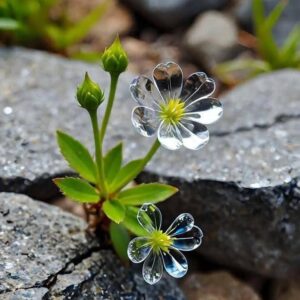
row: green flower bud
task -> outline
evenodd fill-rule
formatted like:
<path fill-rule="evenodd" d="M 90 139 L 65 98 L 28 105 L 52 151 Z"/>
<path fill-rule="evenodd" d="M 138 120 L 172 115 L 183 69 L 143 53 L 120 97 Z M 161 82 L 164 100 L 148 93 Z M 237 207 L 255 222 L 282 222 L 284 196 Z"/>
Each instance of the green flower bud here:
<path fill-rule="evenodd" d="M 89 76 L 87 72 L 86 71 L 85 76 L 85 77 L 82 83 L 77 88 L 77 94 L 76 94 L 78 102 L 79 102 L 80 106 L 88 110 L 88 111 L 92 111 L 96 110 L 103 101 L 104 99 L 104 94 L 97 83 L 94 82 Z"/>
<path fill-rule="evenodd" d="M 104 70 L 110 73 L 111 74 L 119 74 L 125 71 L 128 65 L 128 59 L 127 55 L 120 42 L 119 37 L 117 37 L 110 47 L 106 49 L 105 50 L 101 57 L 101 64 Z"/>

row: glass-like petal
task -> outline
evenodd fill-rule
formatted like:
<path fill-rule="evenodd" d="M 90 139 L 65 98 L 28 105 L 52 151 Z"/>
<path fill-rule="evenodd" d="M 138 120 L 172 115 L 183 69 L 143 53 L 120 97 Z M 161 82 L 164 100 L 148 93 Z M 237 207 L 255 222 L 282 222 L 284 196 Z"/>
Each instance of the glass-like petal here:
<path fill-rule="evenodd" d="M 132 97 L 136 100 L 139 105 L 144 106 L 156 108 L 158 108 L 160 104 L 164 103 L 164 101 L 160 93 L 154 83 L 150 79 L 145 76 L 139 76 L 134 79 L 130 85 L 130 90 Z"/>
<path fill-rule="evenodd" d="M 142 227 L 151 233 L 155 230 L 159 230 L 161 228 L 162 218 L 160 210 L 155 205 L 150 203 L 145 203 L 147 204 L 143 204 L 141 208 L 139 209 L 137 217 L 138 221 Z"/>
<path fill-rule="evenodd" d="M 194 224 L 194 219 L 192 215 L 188 213 L 182 213 L 174 220 L 165 233 L 173 237 L 187 232 L 191 230 L 193 228 Z"/>
<path fill-rule="evenodd" d="M 127 253 L 130 260 L 134 263 L 139 263 L 145 260 L 146 258 L 149 254 L 151 250 L 151 243 L 150 243 L 148 238 L 144 237 L 137 237 L 130 241 L 130 242 L 128 246 Z"/>
<path fill-rule="evenodd" d="M 182 145 L 182 143 L 179 138 L 178 135 L 179 135 L 179 131 L 177 127 L 172 125 L 165 122 L 162 122 L 159 127 L 158 132 L 158 139 L 162 146 L 167 149 L 171 150 L 175 150 L 179 149 Z"/>
<path fill-rule="evenodd" d="M 152 285 L 156 283 L 161 279 L 163 272 L 163 264 L 162 259 L 159 253 L 157 254 L 153 252 L 151 252 L 149 256 L 146 259 L 143 265 L 143 269 L 142 272 L 144 280 L 148 283 Z"/>
<path fill-rule="evenodd" d="M 210 124 L 215 122 L 222 116 L 223 110 L 222 104 L 217 99 L 213 98 L 205 98 L 203 99 L 197 100 L 188 105 L 185 109 L 186 112 L 184 118 L 198 122 L 202 124 Z"/>
<path fill-rule="evenodd" d="M 171 248 L 170 247 L 169 252 L 165 252 L 163 251 L 161 252 L 162 254 L 164 266 L 168 274 L 176 278 L 180 278 L 184 276 L 187 272 L 188 268 L 188 264 L 186 259 L 184 255 L 179 251 L 175 249 Z"/>
<path fill-rule="evenodd" d="M 179 136 L 182 142 L 183 146 L 189 149 L 193 150 L 197 150 L 201 148 L 205 145 L 206 145 L 209 140 L 209 133 L 206 127 L 203 125 L 194 121 L 185 119 L 185 120 L 180 122 L 177 127 L 178 127 L 180 134 Z"/>
<path fill-rule="evenodd" d="M 133 125 L 141 135 L 148 137 L 152 136 L 156 131 L 159 125 L 159 120 L 157 116 L 156 111 L 150 108 L 141 106 L 139 107 L 135 107 L 132 112 L 132 116 L 131 120 Z"/>
<path fill-rule="evenodd" d="M 198 73 L 194 73 L 187 78 L 184 83 L 182 90 L 181 99 L 183 99 L 188 104 L 198 99 L 210 96 L 215 90 L 215 83 L 213 79 L 207 77 L 205 73 L 201 72 L 196 72 Z"/>
<path fill-rule="evenodd" d="M 181 235 L 174 238 L 173 241 L 172 247 L 182 251 L 191 251 L 195 249 L 201 245 L 203 235 L 202 231 L 199 227 L 195 226 L 192 229 L 185 233 Z"/>
<path fill-rule="evenodd" d="M 153 78 L 158 89 L 165 100 L 173 98 L 179 98 L 182 89 L 183 79 L 182 71 L 179 65 L 173 62 L 166 63 L 162 63 L 156 66 L 153 72 Z"/>

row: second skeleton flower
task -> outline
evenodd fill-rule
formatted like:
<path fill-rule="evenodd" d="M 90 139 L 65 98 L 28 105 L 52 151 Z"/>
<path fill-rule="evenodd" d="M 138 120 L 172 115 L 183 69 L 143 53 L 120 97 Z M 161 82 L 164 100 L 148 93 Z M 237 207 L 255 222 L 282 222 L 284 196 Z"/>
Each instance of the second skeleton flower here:
<path fill-rule="evenodd" d="M 191 251 L 199 247 L 202 241 L 203 234 L 200 228 L 194 225 L 194 219 L 190 214 L 186 213 L 179 215 L 164 233 L 161 229 L 162 217 L 159 209 L 154 204 L 144 204 L 139 210 L 137 218 L 141 226 L 147 231 L 148 235 L 143 237 L 136 237 L 129 243 L 128 250 L 128 255 L 131 261 L 135 263 L 139 263 L 144 261 L 143 268 L 143 279 L 150 284 L 154 284 L 160 280 L 162 276 L 164 267 L 168 274 L 176 278 L 180 278 L 184 276 L 188 269 L 187 259 L 180 251 Z"/>
<path fill-rule="evenodd" d="M 145 76 L 141 76 L 134 79 L 130 87 L 131 93 L 133 97 L 139 105 L 133 110 L 132 117 L 133 124 L 140 134 L 148 137 L 153 135 L 157 132 L 159 141 L 163 147 L 172 150 L 176 150 L 183 146 L 189 149 L 196 150 L 205 145 L 209 139 L 209 133 L 205 125 L 210 124 L 216 121 L 221 117 L 223 110 L 221 103 L 217 99 L 210 97 L 215 89 L 215 83 L 202 72 L 198 72 L 191 75 L 184 81 L 181 68 L 175 63 L 169 62 L 165 64 L 159 64 L 153 71 L 153 81 Z"/>

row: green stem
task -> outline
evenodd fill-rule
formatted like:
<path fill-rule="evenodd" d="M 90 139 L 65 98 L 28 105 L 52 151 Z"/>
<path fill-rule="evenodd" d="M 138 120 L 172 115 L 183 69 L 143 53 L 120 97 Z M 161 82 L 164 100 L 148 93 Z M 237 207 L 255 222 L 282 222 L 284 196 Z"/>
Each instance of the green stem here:
<path fill-rule="evenodd" d="M 137 175 L 141 172 L 142 172 L 144 168 L 147 164 L 152 158 L 159 148 L 160 147 L 160 143 L 157 138 L 148 152 L 143 159 L 140 166 L 139 167 Z"/>
<path fill-rule="evenodd" d="M 100 142 L 102 146 L 103 142 L 103 141 L 108 123 L 111 113 L 115 97 L 116 90 L 119 76 L 119 74 L 110 74 L 111 78 L 110 90 L 109 95 L 108 101 L 105 112 L 100 132 Z"/>
<path fill-rule="evenodd" d="M 91 120 L 93 129 L 95 148 L 95 153 L 97 170 L 98 184 L 104 197 L 107 197 L 107 190 L 104 172 L 103 158 L 102 151 L 102 144 L 100 139 L 99 130 L 98 119 L 97 112 L 96 110 L 94 111 L 89 111 L 89 113 Z"/>
<path fill-rule="evenodd" d="M 115 192 L 119 191 L 121 189 L 133 180 L 142 172 L 144 168 L 147 164 L 152 158 L 160 146 L 160 143 L 157 138 L 148 152 L 145 156 L 141 161 L 141 162 L 135 170 L 131 175 L 126 182 L 123 182 L 121 186 L 117 186 L 119 187 L 115 190 L 113 191 Z"/>

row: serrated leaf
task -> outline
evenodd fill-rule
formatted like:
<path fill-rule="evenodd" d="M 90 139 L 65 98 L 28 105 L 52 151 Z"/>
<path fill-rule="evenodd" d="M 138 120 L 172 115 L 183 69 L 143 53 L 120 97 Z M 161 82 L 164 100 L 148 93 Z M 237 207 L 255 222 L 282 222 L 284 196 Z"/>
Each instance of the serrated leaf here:
<path fill-rule="evenodd" d="M 110 237 L 114 248 L 119 257 L 124 261 L 128 261 L 127 250 L 128 245 L 130 241 L 130 239 L 129 234 L 127 230 L 123 225 L 114 223 L 115 222 L 111 222 L 109 227 Z"/>
<path fill-rule="evenodd" d="M 134 179 L 137 175 L 137 171 L 139 167 L 143 161 L 142 159 L 138 159 L 130 162 L 120 169 L 119 173 L 118 174 L 114 179 L 109 189 L 111 193 L 118 191 Z"/>
<path fill-rule="evenodd" d="M 104 158 L 104 165 L 105 177 L 108 183 L 111 183 L 117 175 L 121 168 L 122 162 L 122 143 L 121 143 L 116 146 L 108 151 Z"/>
<path fill-rule="evenodd" d="M 96 181 L 96 167 L 92 157 L 87 149 L 80 142 L 69 135 L 61 131 L 57 131 L 57 138 L 61 153 L 67 161 L 72 168 L 76 171 L 85 179 L 93 183 L 97 182 Z"/>
<path fill-rule="evenodd" d="M 178 189 L 172 186 L 158 183 L 152 183 L 148 184 L 142 184 L 135 187 L 124 190 L 119 193 L 118 198 L 122 204 L 127 205 L 141 205 L 146 202 L 151 203 L 155 203 L 163 201 L 171 196 L 176 193 Z"/>
<path fill-rule="evenodd" d="M 122 204 L 117 200 L 106 200 L 103 204 L 103 210 L 107 217 L 113 221 L 118 224 L 124 220 L 126 210 L 123 204 Z"/>
<path fill-rule="evenodd" d="M 139 208 L 128 206 L 126 210 L 126 214 L 124 219 L 122 223 L 129 231 L 138 236 L 147 236 L 148 234 L 146 230 L 139 224 L 137 220 L 137 216 Z"/>
<path fill-rule="evenodd" d="M 54 179 L 55 184 L 59 187 L 63 194 L 71 199 L 81 203 L 96 203 L 99 201 L 100 197 L 96 189 L 87 182 L 81 179 L 77 178 L 68 177 L 66 178 L 60 178 Z"/>

